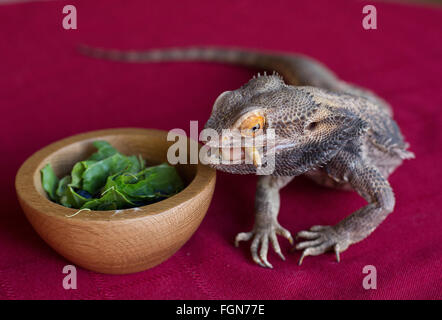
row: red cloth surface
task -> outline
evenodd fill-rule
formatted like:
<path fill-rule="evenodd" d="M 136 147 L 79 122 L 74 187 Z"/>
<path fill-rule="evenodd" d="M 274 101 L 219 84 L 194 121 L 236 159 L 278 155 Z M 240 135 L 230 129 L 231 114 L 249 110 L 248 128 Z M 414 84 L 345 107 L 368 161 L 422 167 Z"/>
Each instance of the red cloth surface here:
<path fill-rule="evenodd" d="M 442 11 L 438 8 L 375 2 L 378 15 L 378 29 L 367 31 L 362 28 L 362 7 L 367 2 L 349 1 L 272 1 L 265 4 L 249 0 L 231 1 L 107 1 L 64 1 L 29 3 L 0 6 L 0 83 L 1 127 L 0 240 L 0 298 L 124 299 L 369 299 L 442 298 L 441 165 L 442 79 Z M 21 163 L 35 151 L 56 140 L 85 131 L 112 127 L 182 128 L 189 132 L 189 120 L 198 120 L 201 128 L 208 117 L 215 98 L 223 91 L 238 88 L 253 75 L 253 71 L 236 67 L 201 63 L 129 64 L 95 60 L 76 54 L 75 47 L 78 43 L 126 49 L 141 49 L 176 46 L 201 45 L 236 46 L 303 53 L 321 60 L 344 79 L 374 90 L 392 104 L 396 119 L 417 158 L 404 163 L 390 178 L 397 200 L 395 211 L 369 238 L 351 247 L 341 255 L 341 263 L 336 263 L 332 254 L 306 258 L 302 266 L 296 266 L 301 253 L 289 253 L 289 244 L 284 238 L 279 240 L 287 259 L 284 263 L 272 250 L 269 255 L 274 270 L 261 268 L 251 261 L 248 242 L 235 249 L 232 241 L 238 232 L 249 231 L 253 223 L 253 207 L 256 177 L 219 173 L 213 201 L 201 226 L 184 247 L 166 262 L 148 271 L 130 275 L 103 275 L 78 268 L 78 290 L 64 290 L 62 267 L 69 263 L 42 241 L 25 218 L 15 196 L 14 177 Z M 365 204 L 358 194 L 322 188 L 303 178 L 298 178 L 282 191 L 281 224 L 294 233 L 316 224 L 333 224 Z M 75 4 L 78 12 L 78 31 L 62 29 L 62 7 L 67 4 Z M 364 265 L 374 265 L 378 270 L 377 290 L 363 290 Z"/>

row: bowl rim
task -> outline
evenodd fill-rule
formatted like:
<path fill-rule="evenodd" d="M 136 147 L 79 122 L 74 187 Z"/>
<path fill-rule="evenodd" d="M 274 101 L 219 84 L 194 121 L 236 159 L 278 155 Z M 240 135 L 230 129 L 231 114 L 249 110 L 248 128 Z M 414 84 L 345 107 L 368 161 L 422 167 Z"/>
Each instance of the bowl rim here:
<path fill-rule="evenodd" d="M 22 206 L 24 204 L 43 214 L 64 219 L 68 219 L 98 221 L 110 221 L 142 219 L 147 216 L 161 215 L 175 208 L 183 206 L 204 191 L 212 182 L 216 177 L 216 170 L 200 163 L 186 165 L 195 165 L 197 166 L 195 175 L 191 182 L 181 191 L 175 195 L 169 198 L 150 205 L 126 209 L 101 211 L 95 210 L 77 212 L 80 210 L 66 207 L 52 201 L 40 193 L 36 188 L 34 181 L 35 174 L 40 164 L 48 157 L 59 150 L 72 144 L 87 140 L 93 140 L 112 135 L 154 135 L 160 137 L 167 136 L 168 132 L 163 130 L 127 127 L 129 128 L 117 128 L 89 131 L 58 140 L 37 151 L 25 160 L 16 174 L 15 185 L 17 196 Z M 186 137 L 188 141 L 191 139 Z M 29 185 L 33 187 L 25 187 Z"/>

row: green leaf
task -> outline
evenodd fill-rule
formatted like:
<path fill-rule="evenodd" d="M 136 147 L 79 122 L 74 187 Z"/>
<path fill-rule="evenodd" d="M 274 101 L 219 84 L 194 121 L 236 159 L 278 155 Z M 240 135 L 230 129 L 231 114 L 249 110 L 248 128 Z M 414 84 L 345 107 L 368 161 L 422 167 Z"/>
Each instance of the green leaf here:
<path fill-rule="evenodd" d="M 164 195 L 172 195 L 182 190 L 184 186 L 184 184 L 179 175 L 175 167 L 171 166 L 164 162 L 163 164 L 145 169 L 145 178 L 151 186 L 155 192 Z"/>
<path fill-rule="evenodd" d="M 85 160 L 87 161 L 82 161 L 75 164 L 72 170 L 71 175 L 72 177 L 71 182 L 69 185 L 73 187 L 78 189 L 82 189 L 82 185 L 83 181 L 82 182 L 83 177 L 82 177 L 84 172 L 93 164 L 97 162 L 98 161 L 89 160 Z"/>
<path fill-rule="evenodd" d="M 56 192 L 58 199 L 58 203 L 64 206 L 71 208 L 72 206 L 68 200 L 67 196 L 68 186 L 71 181 L 71 176 L 66 176 L 60 180 Z"/>
<path fill-rule="evenodd" d="M 66 192 L 66 203 L 67 203 L 73 208 L 81 208 L 83 205 L 84 204 L 90 200 L 84 197 L 83 197 L 74 191 L 74 189 L 70 186 L 68 186 Z"/>
<path fill-rule="evenodd" d="M 43 189 L 46 191 L 48 195 L 51 200 L 55 201 L 57 200 L 56 191 L 59 180 L 55 174 L 50 164 L 48 164 L 43 168 L 41 170 L 41 176 Z"/>
<path fill-rule="evenodd" d="M 133 184 L 129 183 L 124 183 L 124 177 L 120 177 L 115 180 L 115 185 L 118 190 L 127 196 L 132 199 L 137 199 L 141 200 L 147 198 L 155 198 L 157 195 L 154 190 L 150 183 L 146 180 L 140 180 Z"/>
<path fill-rule="evenodd" d="M 78 162 L 74 165 L 70 176 L 66 176 L 59 181 L 49 164 L 41 170 L 43 186 L 51 199 L 67 207 L 80 209 L 87 208 L 93 210 L 112 210 L 129 208 L 154 203 L 175 194 L 183 189 L 184 185 L 175 168 L 166 163 L 146 168 L 145 162 L 140 155 L 126 156 L 119 153 L 107 141 L 95 141 L 94 145 L 98 150 L 87 160 Z"/>
<path fill-rule="evenodd" d="M 70 182 L 71 184 L 71 176 L 64 176 L 59 182 L 58 186 L 56 190 L 56 194 L 58 198 L 60 198 L 64 195 L 66 194 L 67 187 Z"/>
<path fill-rule="evenodd" d="M 138 158 L 138 159 L 140 166 L 140 170 L 143 170 L 146 166 L 145 167 L 146 162 L 139 153 Z"/>
<path fill-rule="evenodd" d="M 140 200 L 160 198 L 171 196 L 182 190 L 184 185 L 175 168 L 165 163 L 160 165 L 147 168 L 139 173 L 135 176 L 128 176 L 124 174 L 115 177 L 107 183 L 107 187 L 113 186 L 122 193 L 134 200 Z"/>
<path fill-rule="evenodd" d="M 85 168 L 82 162 L 79 162 L 75 164 L 71 172 L 71 181 L 70 185 L 77 188 L 81 188 L 81 178 Z"/>
<path fill-rule="evenodd" d="M 132 156 L 127 157 L 129 161 L 131 164 L 127 171 L 128 172 L 132 173 L 136 173 L 140 171 L 142 168 L 141 164 L 137 156 L 134 155 Z"/>
<path fill-rule="evenodd" d="M 82 188 L 88 192 L 93 195 L 104 185 L 108 176 L 122 171 L 128 168 L 132 165 L 128 158 L 118 153 L 110 157 L 92 164 L 86 169 L 82 175 L 83 181 Z"/>
<path fill-rule="evenodd" d="M 72 207 L 69 201 L 68 200 L 67 195 L 64 195 L 59 199 L 58 203 L 66 207 L 71 208 L 72 208 Z"/>
<path fill-rule="evenodd" d="M 97 161 L 103 160 L 119 152 L 114 148 L 106 141 L 102 141 L 98 140 L 99 141 L 94 141 L 93 144 L 98 150 L 98 151 L 91 155 L 88 160 L 92 160 Z"/>
<path fill-rule="evenodd" d="M 102 197 L 98 199 L 91 200 L 85 203 L 81 208 L 82 209 L 87 208 L 93 210 L 112 210 L 129 208 L 137 206 L 124 195 L 114 188 L 109 188 L 111 189 L 106 190 Z"/>

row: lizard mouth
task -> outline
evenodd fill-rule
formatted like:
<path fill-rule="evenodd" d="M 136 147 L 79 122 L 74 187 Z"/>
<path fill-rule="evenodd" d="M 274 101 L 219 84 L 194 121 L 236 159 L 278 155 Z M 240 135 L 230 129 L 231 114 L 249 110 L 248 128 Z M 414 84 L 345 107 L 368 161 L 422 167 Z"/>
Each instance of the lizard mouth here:
<path fill-rule="evenodd" d="M 262 165 L 262 161 L 266 151 L 266 146 L 260 147 L 252 145 L 251 146 L 247 145 L 246 146 L 233 143 L 228 145 L 224 144 L 216 144 L 208 142 L 204 146 L 206 149 L 205 155 L 205 159 L 209 165 L 230 165 L 253 164 L 257 168 Z"/>
<path fill-rule="evenodd" d="M 228 163 L 231 162 L 234 164 L 239 162 L 240 163 L 252 164 L 256 167 L 260 167 L 262 164 L 262 157 L 257 147 L 233 147 L 229 148 L 223 147 L 225 148 L 220 148 L 221 160 Z"/>

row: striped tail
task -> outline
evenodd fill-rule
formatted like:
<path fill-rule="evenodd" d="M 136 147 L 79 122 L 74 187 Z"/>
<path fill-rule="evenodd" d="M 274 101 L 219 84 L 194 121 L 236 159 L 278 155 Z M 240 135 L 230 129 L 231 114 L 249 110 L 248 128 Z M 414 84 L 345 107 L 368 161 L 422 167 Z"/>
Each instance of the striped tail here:
<path fill-rule="evenodd" d="M 307 57 L 282 53 L 257 51 L 231 48 L 201 47 L 158 49 L 143 51 L 124 51 L 91 47 L 83 45 L 77 49 L 84 55 L 96 58 L 116 61 L 136 63 L 145 62 L 167 62 L 194 61 L 213 62 L 243 66 L 265 70 L 270 72 L 275 71 L 280 74 L 288 84 L 295 85 L 309 85 L 323 87 L 329 89 L 336 89 L 339 81 L 332 72 L 319 62 Z"/>
<path fill-rule="evenodd" d="M 155 49 L 144 51 L 138 51 L 132 50 L 124 51 L 92 47 L 81 45 L 78 49 L 84 55 L 96 58 L 116 61 L 140 63 L 141 62 L 157 62 L 180 61 L 201 61 L 227 63 L 260 68 L 264 69 L 271 68 L 276 64 L 282 62 L 283 57 L 272 53 L 267 53 L 249 50 L 220 48 L 210 47 L 197 47 L 181 48 Z"/>
<path fill-rule="evenodd" d="M 275 71 L 281 75 L 287 84 L 299 86 L 312 86 L 363 97 L 381 106 L 392 116 L 393 112 L 388 103 L 371 91 L 346 82 L 341 80 L 330 70 L 320 62 L 308 57 L 302 55 L 231 48 L 203 47 L 174 48 L 166 49 L 156 49 L 144 51 L 124 51 L 91 47 L 83 45 L 77 49 L 84 55 L 96 58 L 116 61 L 137 63 L 144 62 L 158 62 L 203 61 L 237 65 L 260 69 L 271 72 Z"/>

